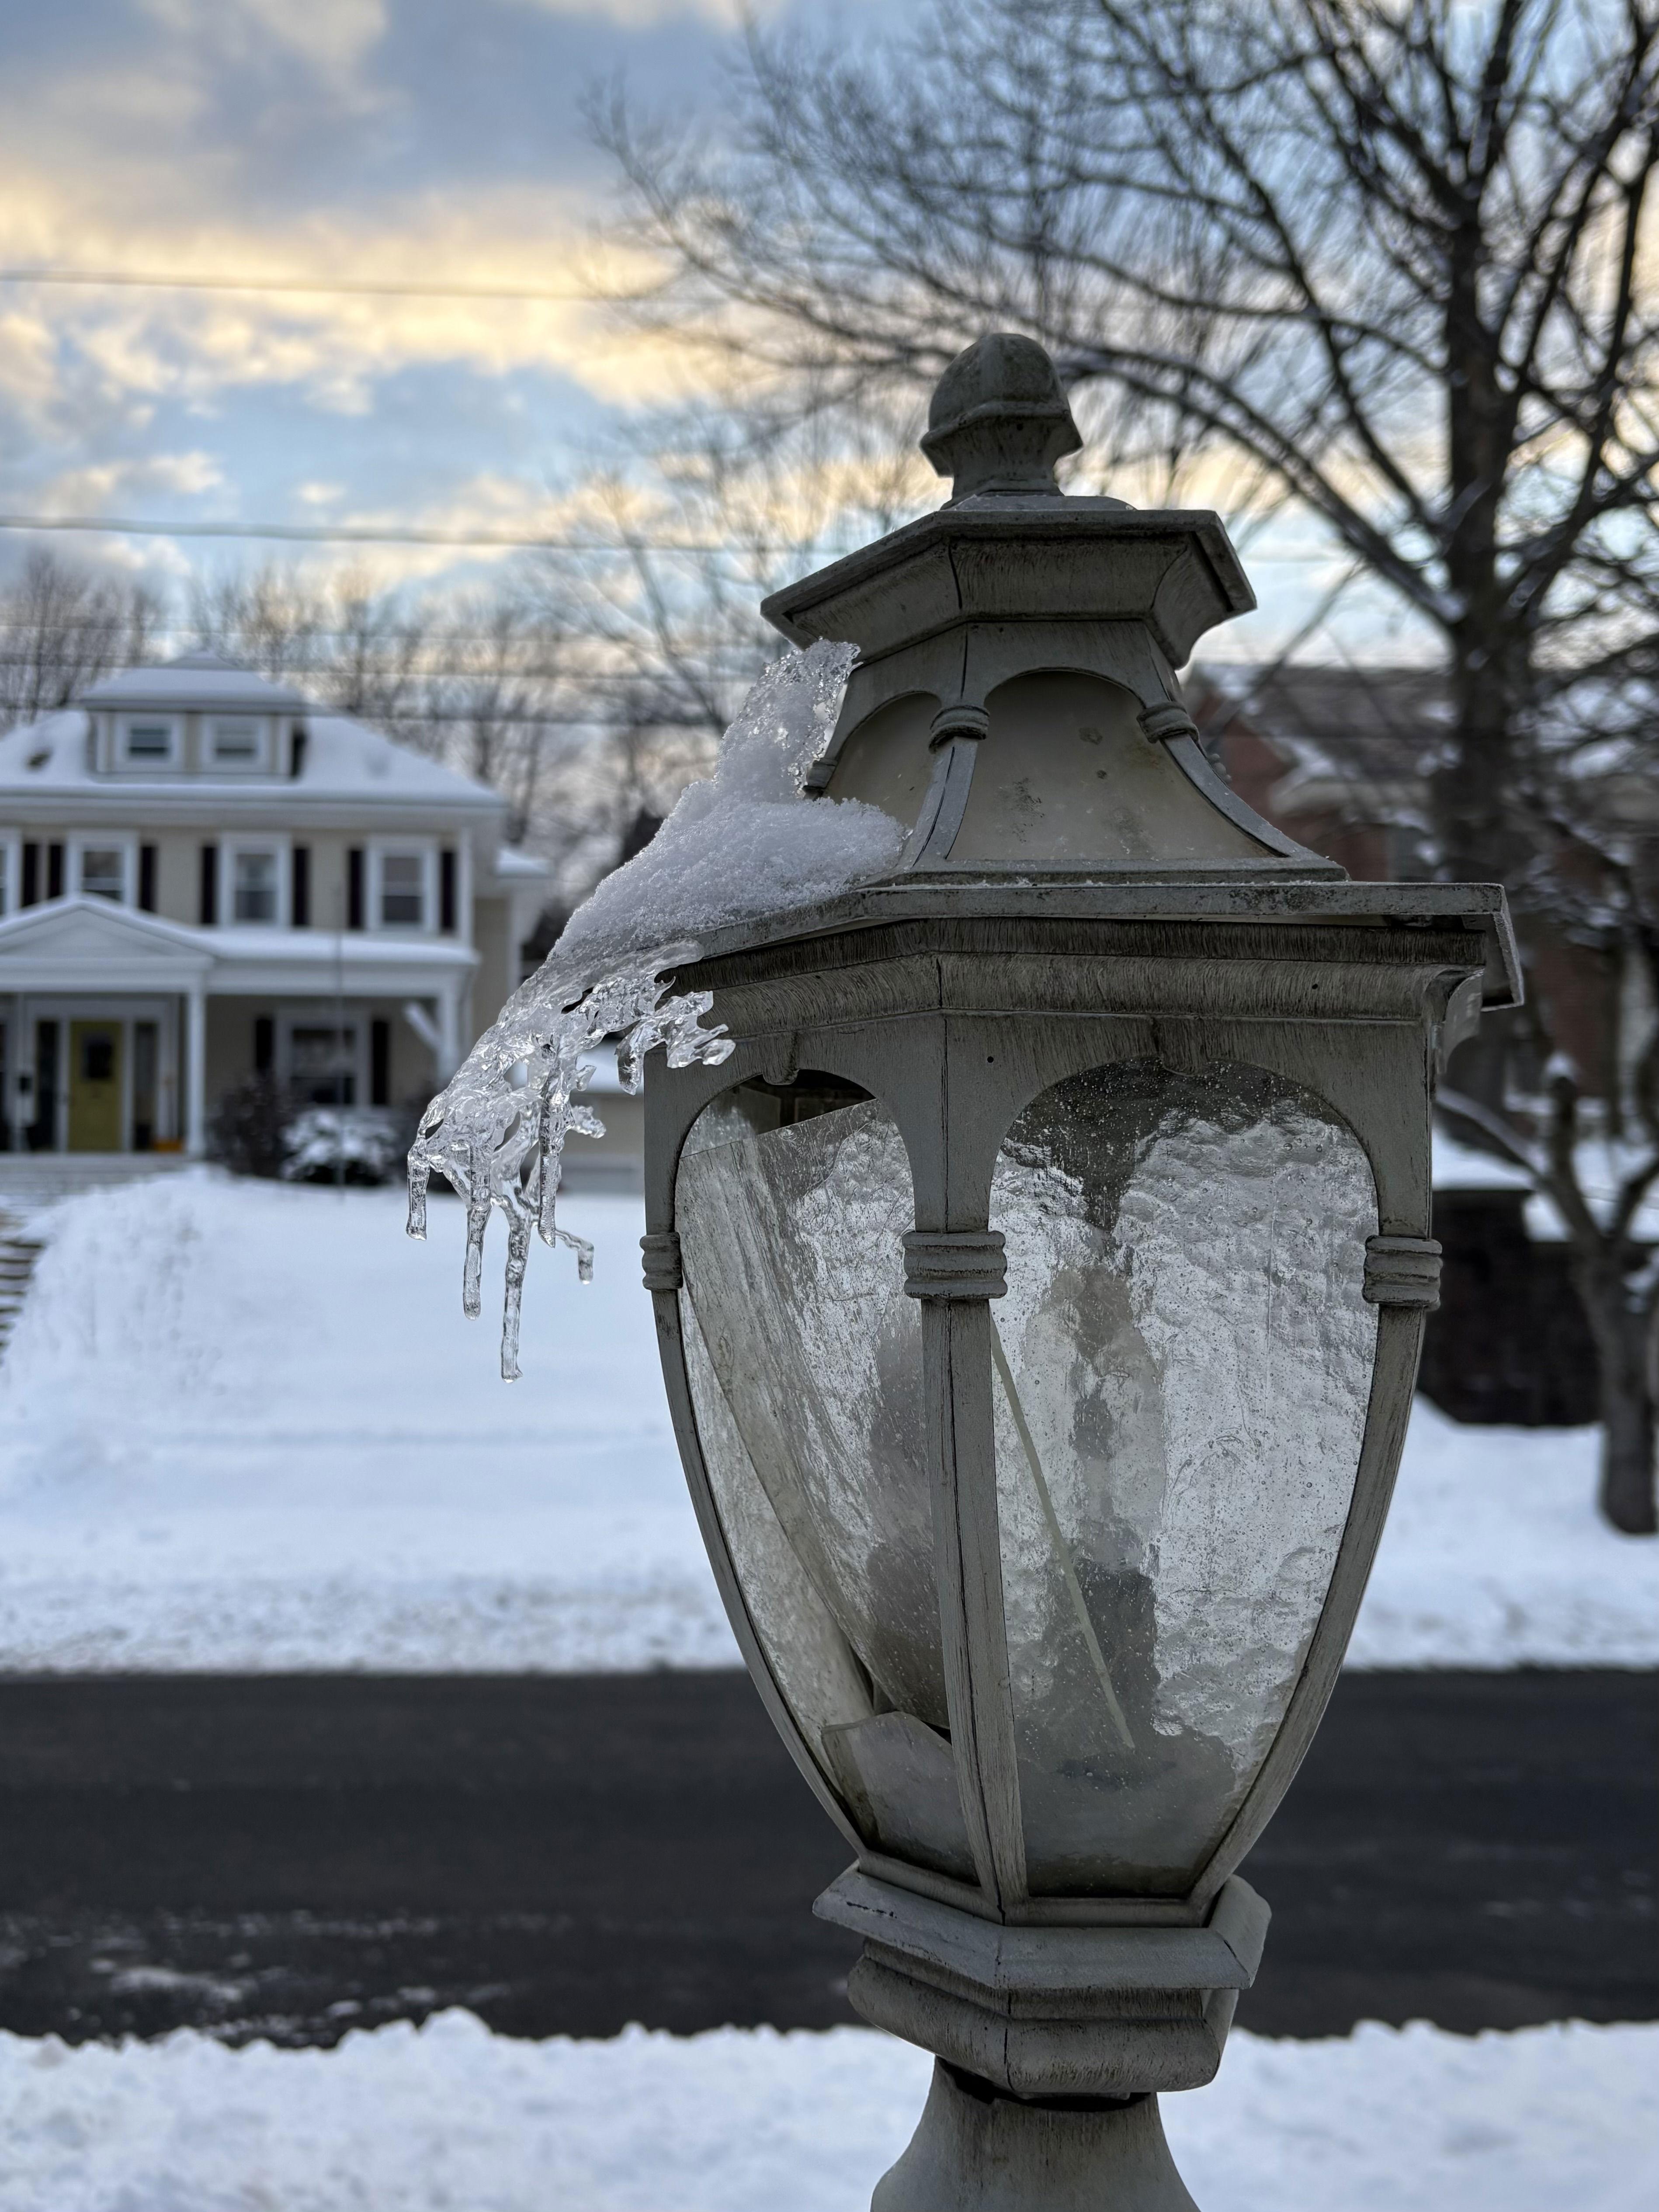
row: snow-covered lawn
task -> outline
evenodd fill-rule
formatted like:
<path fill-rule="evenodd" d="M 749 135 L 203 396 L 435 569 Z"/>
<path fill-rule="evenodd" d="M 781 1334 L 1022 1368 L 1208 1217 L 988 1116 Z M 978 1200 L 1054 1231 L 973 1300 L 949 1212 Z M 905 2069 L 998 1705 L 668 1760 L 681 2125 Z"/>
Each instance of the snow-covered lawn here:
<path fill-rule="evenodd" d="M 599 1246 L 595 1284 L 583 1290 L 568 1255 L 535 1251 L 525 1298 L 524 1380 L 507 1387 L 495 1375 L 500 1244 L 492 1237 L 483 1322 L 459 1316 L 460 1208 L 434 1201 L 427 1246 L 404 1237 L 398 1195 L 240 1183 L 205 1171 L 66 1200 L 42 1217 L 49 1243 L 0 1376 L 0 1669 L 588 1668 L 725 1665 L 736 1661 L 679 1475 L 639 1272 L 637 1201 L 573 1198 L 561 1215 Z M 1617 1538 L 1595 1517 L 1593 1435 L 1460 1429 L 1421 1405 L 1353 1656 L 1363 1665 L 1659 1664 L 1659 1546 Z"/>
<path fill-rule="evenodd" d="M 65 2046 L 0 2034 L 0 2212 L 865 2212 L 874 2181 L 907 2142 L 924 2100 L 930 2061 L 868 2029 L 819 2033 L 724 2030 L 684 2039 L 635 2030 L 611 2042 L 514 2042 L 495 2036 L 466 2013 L 349 2035 L 336 2051 L 227 2049 L 191 2031 L 153 2045 Z M 1162 2100 L 1168 2136 L 1189 2187 L 1207 2212 L 1648 2212 L 1659 2191 L 1659 2027 L 1572 2024 L 1462 2039 L 1419 2023 L 1401 2031 L 1366 2025 L 1345 2039 L 1295 2045 L 1236 2035 L 1211 2088 Z"/>

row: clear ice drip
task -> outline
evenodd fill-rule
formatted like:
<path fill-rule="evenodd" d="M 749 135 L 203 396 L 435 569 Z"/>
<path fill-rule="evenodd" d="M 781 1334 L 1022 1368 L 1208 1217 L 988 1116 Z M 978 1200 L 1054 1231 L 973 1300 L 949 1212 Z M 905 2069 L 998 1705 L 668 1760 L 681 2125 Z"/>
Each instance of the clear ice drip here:
<path fill-rule="evenodd" d="M 462 1305 L 471 1317 L 481 1312 L 483 1246 L 492 1210 L 502 1212 L 508 1231 L 501 1373 L 516 1380 L 521 1294 L 532 1233 L 575 1251 L 581 1281 L 592 1279 L 592 1247 L 557 1224 L 556 1202 L 563 1146 L 568 1134 L 603 1135 L 603 1125 L 580 1097 L 593 1073 L 583 1054 L 615 1038 L 623 1088 L 640 1091 L 646 1054 L 662 1046 L 671 1067 L 723 1062 L 735 1048 L 720 1026 L 703 1027 L 712 995 L 672 991 L 672 971 L 697 957 L 699 934 L 758 915 L 812 904 L 893 866 L 905 832 L 889 815 L 860 802 L 803 799 L 802 781 L 834 729 L 856 649 L 823 642 L 785 655 L 760 678 L 722 742 L 713 779 L 690 786 L 657 836 L 635 860 L 608 876 L 574 918 L 541 968 L 516 992 L 422 1118 L 409 1158 L 409 1234 L 424 1237 L 429 1178 L 440 1172 L 463 1198 L 468 1212 Z"/>

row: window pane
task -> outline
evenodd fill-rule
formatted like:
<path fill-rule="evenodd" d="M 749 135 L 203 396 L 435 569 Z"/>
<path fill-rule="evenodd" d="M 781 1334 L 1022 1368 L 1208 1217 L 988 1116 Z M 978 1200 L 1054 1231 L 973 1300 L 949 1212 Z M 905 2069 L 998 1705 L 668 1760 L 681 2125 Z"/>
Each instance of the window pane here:
<path fill-rule="evenodd" d="M 355 1104 L 355 1074 L 357 1038 L 356 1025 L 296 1024 L 290 1033 L 290 1072 L 294 1091 L 308 1104 Z"/>
<path fill-rule="evenodd" d="M 126 732 L 126 754 L 130 759 L 166 759 L 171 757 L 173 744 L 173 726 L 169 721 L 150 723 L 135 723 L 128 725 Z"/>
<path fill-rule="evenodd" d="M 381 866 L 381 921 L 383 926 L 422 926 L 424 921 L 424 862 L 422 855 L 385 855 Z"/>
<path fill-rule="evenodd" d="M 243 763 L 258 760 L 261 747 L 261 725 L 254 719 L 219 720 L 212 726 L 212 751 L 214 759 L 218 762 Z"/>
<path fill-rule="evenodd" d="M 239 851 L 234 854 L 233 917 L 238 922 L 274 922 L 277 915 L 277 857 L 274 853 Z"/>
<path fill-rule="evenodd" d="M 84 848 L 81 855 L 80 887 L 82 896 L 103 897 L 118 902 L 124 897 L 124 855 L 120 848 Z"/>

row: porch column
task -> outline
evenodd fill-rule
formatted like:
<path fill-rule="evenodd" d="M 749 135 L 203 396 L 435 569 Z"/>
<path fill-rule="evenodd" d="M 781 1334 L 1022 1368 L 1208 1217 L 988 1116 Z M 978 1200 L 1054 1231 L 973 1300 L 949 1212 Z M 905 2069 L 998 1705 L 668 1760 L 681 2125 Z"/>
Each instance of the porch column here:
<path fill-rule="evenodd" d="M 447 1083 L 458 1067 L 462 1055 L 460 1039 L 460 998 L 464 985 L 447 982 L 440 992 L 438 1002 L 440 1040 L 438 1079 L 441 1085 Z"/>
<path fill-rule="evenodd" d="M 202 1157 L 205 1145 L 205 989 L 198 983 L 186 994 L 186 1014 L 184 1149 L 192 1157 Z"/>

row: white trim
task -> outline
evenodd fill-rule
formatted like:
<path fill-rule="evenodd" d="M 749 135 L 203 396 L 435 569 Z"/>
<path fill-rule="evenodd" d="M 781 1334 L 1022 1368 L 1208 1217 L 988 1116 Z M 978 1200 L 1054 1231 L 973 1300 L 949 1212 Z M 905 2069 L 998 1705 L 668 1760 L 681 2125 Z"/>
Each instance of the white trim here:
<path fill-rule="evenodd" d="M 100 904 L 133 908 L 137 907 L 138 837 L 127 830 L 78 830 L 65 840 L 65 872 L 64 898 L 86 899 Z M 103 894 L 84 892 L 82 884 L 82 858 L 87 851 L 118 851 L 122 857 L 122 892 L 118 899 L 109 899 Z"/>
<path fill-rule="evenodd" d="M 241 833 L 218 840 L 217 923 L 203 926 L 210 928 L 288 928 L 290 925 L 293 839 L 288 833 L 274 831 L 265 835 Z M 270 921 L 264 922 L 239 921 L 234 913 L 235 856 L 245 853 L 272 855 L 276 860 L 276 913 Z"/>
<path fill-rule="evenodd" d="M 185 1109 L 183 1135 L 185 1152 L 192 1157 L 200 1157 L 205 1149 L 206 993 L 199 984 L 187 993 L 185 1063 Z"/>
<path fill-rule="evenodd" d="M 372 934 L 388 934 L 400 938 L 438 935 L 438 839 L 425 836 L 384 835 L 369 839 L 366 854 L 367 932 Z M 419 923 L 386 922 L 383 917 L 385 861 L 393 858 L 417 858 L 421 863 L 422 916 Z"/>
<path fill-rule="evenodd" d="M 0 921 L 22 911 L 19 905 L 21 885 L 21 836 L 16 831 L 0 830 Z"/>

